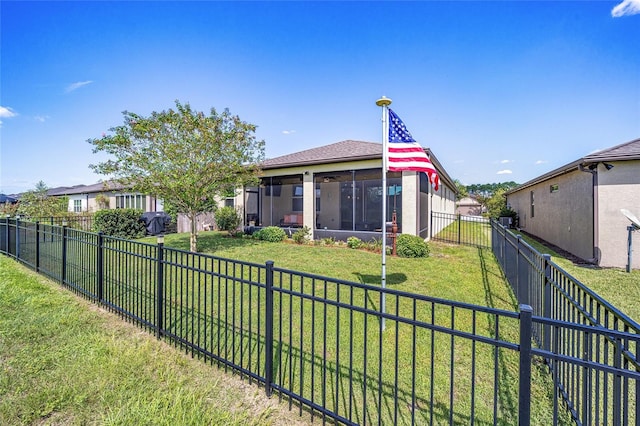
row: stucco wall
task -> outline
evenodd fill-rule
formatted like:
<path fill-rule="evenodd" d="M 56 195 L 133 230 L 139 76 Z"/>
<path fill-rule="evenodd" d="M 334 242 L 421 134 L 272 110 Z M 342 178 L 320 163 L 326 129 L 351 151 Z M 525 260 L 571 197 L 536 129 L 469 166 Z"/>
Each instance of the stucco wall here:
<path fill-rule="evenodd" d="M 593 197 L 592 174 L 576 170 L 522 189 L 507 196 L 507 204 L 519 215 L 519 226 L 526 232 L 539 237 L 583 259 L 588 260 L 593 258 Z M 534 195 L 534 215 L 531 217 L 531 191 Z M 551 191 L 552 185 L 557 185 L 557 190 Z"/>
<path fill-rule="evenodd" d="M 599 246 L 601 257 L 600 266 L 607 267 L 626 267 L 627 263 L 628 226 L 630 222 L 619 210 L 625 208 L 640 218 L 640 161 L 607 162 L 615 167 L 609 170 L 600 164 L 598 169 L 599 179 L 599 199 L 598 208 Z M 640 230 L 632 233 L 634 251 L 632 258 L 632 268 L 640 268 Z"/>

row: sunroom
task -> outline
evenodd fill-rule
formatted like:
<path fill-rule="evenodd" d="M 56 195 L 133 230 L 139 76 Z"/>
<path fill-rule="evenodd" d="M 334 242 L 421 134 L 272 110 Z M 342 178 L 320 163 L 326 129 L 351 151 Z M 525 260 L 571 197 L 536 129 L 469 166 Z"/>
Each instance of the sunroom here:
<path fill-rule="evenodd" d="M 387 190 L 382 189 L 382 145 L 377 143 L 354 141 L 344 141 L 268 160 L 263 165 L 263 174 L 259 186 L 247 187 L 236 198 L 236 204 L 243 217 L 245 227 L 249 230 L 267 226 L 279 226 L 291 233 L 304 226 L 308 227 L 314 239 L 331 238 L 344 241 L 350 236 L 356 236 L 364 240 L 382 237 L 382 198 L 386 193 L 386 220 L 389 224 L 395 218 L 399 232 L 428 237 L 429 213 L 434 202 L 439 207 L 438 211 L 455 212 L 455 186 L 436 161 L 435 165 L 441 175 L 441 185 L 439 191 L 434 191 L 424 173 L 406 172 L 387 172 Z"/>

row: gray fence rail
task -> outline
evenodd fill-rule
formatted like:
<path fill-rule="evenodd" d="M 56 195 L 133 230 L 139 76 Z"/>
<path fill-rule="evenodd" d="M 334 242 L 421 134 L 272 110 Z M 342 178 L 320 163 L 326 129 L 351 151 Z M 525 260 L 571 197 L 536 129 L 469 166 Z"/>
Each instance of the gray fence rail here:
<path fill-rule="evenodd" d="M 640 395 L 640 380 L 632 379 L 627 373 L 640 371 L 638 340 L 625 337 L 640 334 L 640 325 L 627 316 L 553 262 L 550 256 L 538 252 L 517 235 L 496 222 L 491 221 L 492 231 L 493 252 L 498 261 L 520 304 L 530 305 L 539 320 L 534 321 L 533 336 L 540 349 L 533 352 L 543 356 L 550 368 L 556 392 L 562 399 L 578 424 L 640 424 L 640 418 L 637 413 Z M 563 355 L 582 359 L 580 365 L 564 362 Z M 607 364 L 612 370 L 592 369 L 592 365 Z M 568 322 L 577 324 L 569 329 L 560 327 L 556 324 Z M 561 356 L 551 356 L 551 352 Z"/>
<path fill-rule="evenodd" d="M 194 356 L 213 361 L 264 386 L 268 396 L 274 392 L 301 411 L 330 422 L 346 424 L 469 424 L 492 425 L 531 424 L 532 413 L 545 424 L 564 424 L 567 417 L 561 394 L 596 388 L 590 399 L 569 407 L 578 412 L 589 411 L 588 424 L 638 424 L 637 399 L 640 374 L 631 359 L 640 344 L 640 337 L 635 333 L 538 316 L 532 307 L 522 304 L 519 313 L 466 304 L 279 268 L 271 262 L 259 265 L 168 248 L 163 245 L 130 241 L 68 228 L 8 219 L 0 222 L 0 251 L 57 281 L 72 290 L 132 320 Z M 532 376 L 544 358 L 552 366 L 554 384 L 568 371 L 586 371 L 549 397 L 531 397 Z M 540 331 L 548 330 L 549 344 L 539 348 L 531 344 Z M 604 351 L 604 356 L 584 358 L 583 343 L 588 342 L 591 353 Z M 566 351 L 567 335 L 578 348 Z M 380 312 L 383 296 L 386 300 L 387 312 Z"/>

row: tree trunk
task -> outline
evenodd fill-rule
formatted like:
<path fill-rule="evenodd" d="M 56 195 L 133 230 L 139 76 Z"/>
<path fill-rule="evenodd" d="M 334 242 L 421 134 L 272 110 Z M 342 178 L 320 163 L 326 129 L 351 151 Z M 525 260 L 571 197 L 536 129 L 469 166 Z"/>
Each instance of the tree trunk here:
<path fill-rule="evenodd" d="M 188 214 L 191 222 L 190 246 L 190 251 L 195 252 L 197 252 L 197 224 L 196 220 L 197 214 L 192 212 Z"/>

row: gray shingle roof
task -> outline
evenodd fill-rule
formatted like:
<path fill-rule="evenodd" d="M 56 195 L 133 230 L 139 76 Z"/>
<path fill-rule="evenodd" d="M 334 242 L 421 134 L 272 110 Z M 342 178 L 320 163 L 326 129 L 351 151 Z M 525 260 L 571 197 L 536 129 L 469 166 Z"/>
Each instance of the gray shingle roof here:
<path fill-rule="evenodd" d="M 346 161 L 352 161 L 381 158 L 382 154 L 382 144 L 362 141 L 345 140 L 337 143 L 309 149 L 265 160 L 262 164 L 262 169 L 269 169 L 300 166 L 305 165 L 322 164 Z"/>
<path fill-rule="evenodd" d="M 552 178 L 575 170 L 582 166 L 584 167 L 601 162 L 623 161 L 634 160 L 640 160 L 640 139 L 637 139 L 609 148 L 587 155 L 581 158 L 526 182 L 511 190 L 505 193 L 510 194 L 516 192 L 525 188 Z"/>
<path fill-rule="evenodd" d="M 584 162 L 613 161 L 640 159 L 640 139 L 637 139 L 600 151 L 588 155 L 583 158 Z"/>
<path fill-rule="evenodd" d="M 89 185 L 83 185 L 83 184 L 70 187 L 60 187 L 51 189 L 47 191 L 47 195 L 52 196 L 58 196 L 79 194 L 96 193 L 123 189 L 123 186 L 112 181 L 105 182 L 100 182 L 95 184 Z"/>

